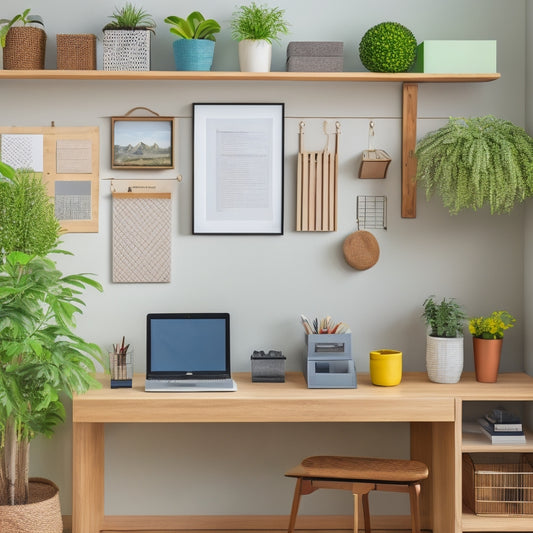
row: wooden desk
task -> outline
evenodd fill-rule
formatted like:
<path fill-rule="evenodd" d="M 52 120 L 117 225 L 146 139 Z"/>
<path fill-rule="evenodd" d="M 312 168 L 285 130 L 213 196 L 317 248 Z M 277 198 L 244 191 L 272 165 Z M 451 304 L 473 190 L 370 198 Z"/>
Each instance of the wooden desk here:
<path fill-rule="evenodd" d="M 472 375 L 465 375 L 459 384 L 447 385 L 430 383 L 425 373 L 404 374 L 402 383 L 395 387 L 376 387 L 371 385 L 368 375 L 358 374 L 358 389 L 308 389 L 302 373 L 287 373 L 285 383 L 252 383 L 249 374 L 235 374 L 239 391 L 223 393 L 144 393 L 144 376 L 135 376 L 132 389 L 109 389 L 109 377 L 100 376 L 104 388 L 75 397 L 73 401 L 73 533 L 96 533 L 107 528 L 121 529 L 124 525 L 108 519 L 104 514 L 104 423 L 253 422 L 411 422 L 411 457 L 426 462 L 430 469 L 430 477 L 423 490 L 422 507 L 422 524 L 424 529 L 432 529 L 438 533 L 456 533 L 460 528 L 461 502 L 456 493 L 458 486 L 460 494 L 461 446 L 461 415 L 460 402 L 464 400 L 500 399 L 533 400 L 533 379 L 523 374 L 508 374 L 501 376 L 497 384 L 477 384 Z"/>

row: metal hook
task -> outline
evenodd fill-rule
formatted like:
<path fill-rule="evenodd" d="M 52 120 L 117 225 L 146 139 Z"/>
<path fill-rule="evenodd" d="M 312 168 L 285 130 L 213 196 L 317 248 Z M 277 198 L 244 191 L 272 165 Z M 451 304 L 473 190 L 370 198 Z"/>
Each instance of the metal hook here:
<path fill-rule="evenodd" d="M 368 140 L 368 150 L 374 152 L 375 150 L 375 142 L 374 144 L 375 138 L 374 122 L 372 119 L 369 123 Z"/>

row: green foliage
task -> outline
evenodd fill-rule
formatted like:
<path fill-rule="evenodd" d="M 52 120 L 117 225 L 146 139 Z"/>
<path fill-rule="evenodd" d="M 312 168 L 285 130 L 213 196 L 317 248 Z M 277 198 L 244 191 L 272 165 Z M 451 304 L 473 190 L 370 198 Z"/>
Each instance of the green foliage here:
<path fill-rule="evenodd" d="M 426 323 L 430 330 L 430 336 L 452 338 L 463 336 L 463 326 L 466 316 L 461 305 L 456 302 L 453 298 L 449 299 L 443 298 L 440 303 L 435 302 L 434 296 L 430 296 L 423 303 L 424 311 L 422 315 Z"/>
<path fill-rule="evenodd" d="M 417 144 L 416 155 L 418 159 L 417 180 L 424 184 L 428 200 L 436 192 L 441 196 L 443 203 L 453 215 L 464 209 L 477 210 L 488 203 L 492 214 L 508 213 L 516 204 L 533 195 L 533 139 L 521 128 L 507 121 L 490 116 L 470 118 L 450 118 L 447 125 L 423 137 Z"/>
<path fill-rule="evenodd" d="M 17 251 L 44 256 L 57 246 L 58 241 L 61 230 L 60 225 L 55 216 L 53 204 L 47 194 L 46 187 L 39 176 L 29 171 L 21 170 L 14 171 L 8 167 L 3 170 L 0 166 L 0 172 L 11 177 L 0 181 L 0 259 L 6 252 Z"/>
<path fill-rule="evenodd" d="M 113 15 L 109 17 L 113 20 L 105 26 L 102 30 L 128 30 L 143 29 L 153 31 L 156 26 L 156 24 L 151 15 L 147 13 L 144 9 L 135 7 L 132 3 L 128 2 L 121 8 L 115 8 Z"/>
<path fill-rule="evenodd" d="M 0 19 L 0 46 L 5 48 L 6 41 L 6 37 L 9 30 L 15 23 L 19 22 L 25 25 L 32 23 L 36 23 L 40 24 L 44 26 L 43 18 L 38 15 L 29 15 L 30 9 L 30 8 L 24 10 L 23 13 L 15 15 L 12 19 Z"/>
<path fill-rule="evenodd" d="M 213 34 L 220 32 L 221 28 L 218 22 L 212 19 L 206 19 L 199 11 L 193 12 L 185 19 L 175 16 L 169 16 L 163 21 L 171 25 L 170 32 L 184 39 L 206 39 L 214 41 L 216 40 Z"/>
<path fill-rule="evenodd" d="M 370 71 L 375 72 L 406 72 L 415 60 L 417 42 L 415 37 L 409 29 L 397 22 L 384 22 L 370 28 L 364 35 L 359 44 L 359 55 L 363 65 Z"/>
<path fill-rule="evenodd" d="M 503 339 L 505 330 L 513 327 L 516 320 L 511 314 L 506 311 L 494 311 L 492 314 L 486 317 L 479 317 L 471 318 L 469 322 L 469 330 L 472 335 L 477 338 L 493 340 L 496 339 Z"/>
<path fill-rule="evenodd" d="M 232 38 L 238 41 L 247 39 L 254 40 L 264 40 L 270 43 L 273 41 L 280 42 L 280 34 L 289 34 L 288 24 L 285 20 L 285 10 L 276 7 L 272 8 L 265 5 L 257 5 L 254 1 L 249 5 L 242 5 L 233 14 L 233 18 L 231 22 Z"/>

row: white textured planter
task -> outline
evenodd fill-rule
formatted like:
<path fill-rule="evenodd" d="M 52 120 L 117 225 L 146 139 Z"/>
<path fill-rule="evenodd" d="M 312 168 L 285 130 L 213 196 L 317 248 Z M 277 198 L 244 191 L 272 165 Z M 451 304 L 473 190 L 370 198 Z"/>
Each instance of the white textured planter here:
<path fill-rule="evenodd" d="M 148 30 L 105 30 L 103 40 L 103 70 L 130 71 L 150 71 L 150 54 L 151 32 Z"/>
<path fill-rule="evenodd" d="M 460 379 L 462 373 L 464 361 L 464 337 L 448 338 L 427 336 L 426 353 L 426 366 L 429 379 L 433 382 L 440 383 L 457 383 Z"/>
<path fill-rule="evenodd" d="M 243 72 L 269 72 L 271 67 L 272 48 L 272 44 L 264 40 L 250 40 L 246 39 L 239 42 L 239 58 L 240 70 Z"/>

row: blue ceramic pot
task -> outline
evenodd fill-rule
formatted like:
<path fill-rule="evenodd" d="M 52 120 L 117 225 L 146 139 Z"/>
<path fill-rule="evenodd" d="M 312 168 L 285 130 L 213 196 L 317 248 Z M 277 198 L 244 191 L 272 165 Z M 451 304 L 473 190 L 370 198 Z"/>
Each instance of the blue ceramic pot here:
<path fill-rule="evenodd" d="M 214 52 L 215 42 L 207 39 L 178 39 L 173 42 L 173 47 L 176 70 L 181 71 L 207 71 L 211 70 Z"/>

